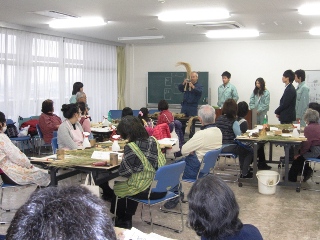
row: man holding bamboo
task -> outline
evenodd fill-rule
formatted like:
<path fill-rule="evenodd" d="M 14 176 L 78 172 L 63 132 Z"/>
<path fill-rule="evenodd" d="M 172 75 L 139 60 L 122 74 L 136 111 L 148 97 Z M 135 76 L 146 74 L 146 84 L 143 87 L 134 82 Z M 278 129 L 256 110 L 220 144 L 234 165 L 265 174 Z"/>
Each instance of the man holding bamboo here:
<path fill-rule="evenodd" d="M 183 100 L 181 104 L 182 108 L 181 109 L 181 113 L 183 113 L 187 116 L 197 116 L 198 107 L 198 103 L 201 97 L 203 89 L 203 86 L 199 83 L 198 82 L 198 73 L 194 71 L 192 71 L 190 77 L 192 79 L 184 79 L 183 83 L 181 83 L 178 87 L 179 91 L 184 93 Z"/>

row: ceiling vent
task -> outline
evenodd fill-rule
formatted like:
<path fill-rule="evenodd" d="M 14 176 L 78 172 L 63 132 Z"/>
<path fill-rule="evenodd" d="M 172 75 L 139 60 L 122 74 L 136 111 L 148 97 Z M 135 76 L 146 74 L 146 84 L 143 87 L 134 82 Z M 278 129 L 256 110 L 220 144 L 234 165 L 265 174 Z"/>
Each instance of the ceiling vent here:
<path fill-rule="evenodd" d="M 191 26 L 203 28 L 207 30 L 214 30 L 231 29 L 238 29 L 243 28 L 243 25 L 242 25 L 235 21 L 225 21 L 221 22 L 204 22 L 190 23 L 186 23 L 189 25 L 193 25 Z"/>
<path fill-rule="evenodd" d="M 76 18 L 78 17 L 70 14 L 62 13 L 57 11 L 49 10 L 44 10 L 46 11 L 41 11 L 31 12 L 29 13 L 37 14 L 43 16 L 50 17 L 48 18 L 63 19 L 72 18 Z"/>

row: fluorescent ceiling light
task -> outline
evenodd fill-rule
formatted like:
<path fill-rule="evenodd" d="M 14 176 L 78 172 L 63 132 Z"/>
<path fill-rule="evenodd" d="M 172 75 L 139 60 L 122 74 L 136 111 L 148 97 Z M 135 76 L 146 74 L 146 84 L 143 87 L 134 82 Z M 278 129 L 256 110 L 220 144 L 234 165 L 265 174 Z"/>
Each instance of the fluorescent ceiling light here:
<path fill-rule="evenodd" d="M 320 27 L 314 27 L 316 28 L 312 28 L 309 32 L 310 35 L 320 35 Z"/>
<path fill-rule="evenodd" d="M 52 28 L 77 28 L 86 27 L 101 26 L 107 24 L 102 18 L 98 17 L 87 17 L 85 18 L 75 18 L 61 19 L 57 19 L 50 22 L 49 25 Z"/>
<path fill-rule="evenodd" d="M 210 31 L 205 35 L 209 38 L 234 38 L 251 37 L 255 37 L 259 36 L 259 32 L 257 30 L 249 29 L 230 29 L 226 30 L 216 30 Z"/>
<path fill-rule="evenodd" d="M 301 6 L 298 10 L 299 14 L 304 15 L 320 15 L 320 4 L 309 4 Z"/>
<path fill-rule="evenodd" d="M 224 9 L 214 9 L 211 8 L 207 9 L 198 9 L 186 10 L 170 11 L 164 12 L 159 14 L 158 19 L 162 21 L 201 21 L 205 20 L 222 19 L 230 17 L 230 15 L 228 11 Z"/>
<path fill-rule="evenodd" d="M 166 38 L 162 35 L 158 35 L 160 36 L 145 36 L 129 37 L 118 37 L 118 40 L 121 41 L 139 40 L 147 40 L 158 39 L 162 39 Z"/>

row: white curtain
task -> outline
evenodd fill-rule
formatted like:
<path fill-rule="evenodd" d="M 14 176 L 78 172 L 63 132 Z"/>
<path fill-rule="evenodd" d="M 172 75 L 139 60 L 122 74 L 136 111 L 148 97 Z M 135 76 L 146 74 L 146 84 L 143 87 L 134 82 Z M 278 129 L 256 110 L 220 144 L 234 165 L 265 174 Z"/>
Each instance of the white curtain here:
<path fill-rule="evenodd" d="M 69 99 L 71 95 L 73 83 L 78 81 L 84 83 L 84 90 L 87 95 L 87 99 L 93 121 L 101 121 L 103 115 L 107 116 L 108 110 L 117 108 L 117 58 L 116 47 L 101 44 L 67 39 L 40 34 L 36 34 L 22 31 L 0 28 L 0 109 L 7 117 L 17 121 L 18 116 L 27 117 L 40 115 L 42 102 L 46 99 L 51 99 L 54 101 L 55 113 L 63 118 L 60 110 L 63 103 L 69 103 Z"/>

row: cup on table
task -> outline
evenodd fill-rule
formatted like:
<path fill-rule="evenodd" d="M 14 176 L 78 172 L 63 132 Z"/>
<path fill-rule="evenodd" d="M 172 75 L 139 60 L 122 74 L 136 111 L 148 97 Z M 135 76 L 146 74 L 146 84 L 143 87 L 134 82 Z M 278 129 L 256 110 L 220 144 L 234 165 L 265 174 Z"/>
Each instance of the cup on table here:
<path fill-rule="evenodd" d="M 116 153 L 110 153 L 110 164 L 113 166 L 118 165 L 118 154 Z"/>
<path fill-rule="evenodd" d="M 65 154 L 65 150 L 63 149 L 58 149 L 57 152 L 57 159 L 60 160 L 64 160 Z"/>
<path fill-rule="evenodd" d="M 96 139 L 91 139 L 89 140 L 91 147 L 94 147 L 96 143 Z"/>

